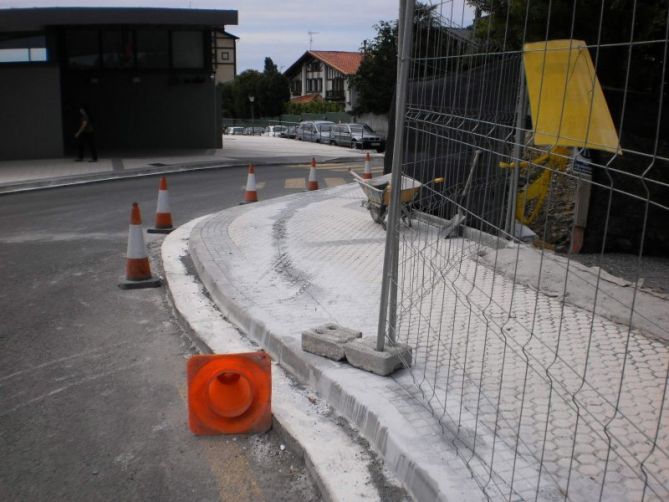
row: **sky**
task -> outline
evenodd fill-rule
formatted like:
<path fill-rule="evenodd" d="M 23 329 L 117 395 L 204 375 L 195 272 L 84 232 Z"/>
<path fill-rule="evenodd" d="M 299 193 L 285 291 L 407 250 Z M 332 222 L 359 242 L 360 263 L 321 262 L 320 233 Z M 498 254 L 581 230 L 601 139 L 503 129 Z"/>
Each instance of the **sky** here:
<path fill-rule="evenodd" d="M 281 70 L 285 70 L 309 48 L 309 31 L 314 32 L 312 50 L 325 50 L 358 51 L 365 39 L 372 39 L 375 35 L 374 24 L 381 20 L 389 21 L 398 18 L 399 0 L 177 0 L 0 0 L 0 8 L 57 7 L 100 7 L 152 7 L 233 9 L 239 11 L 239 25 L 226 27 L 227 31 L 239 37 L 238 46 L 238 74 L 247 69 L 262 70 L 265 57 L 270 57 Z M 464 0 L 456 0 L 441 2 L 433 0 L 429 3 L 440 3 L 444 15 L 452 13 L 456 25 L 467 25 L 472 16 L 470 9 L 461 7 Z"/>

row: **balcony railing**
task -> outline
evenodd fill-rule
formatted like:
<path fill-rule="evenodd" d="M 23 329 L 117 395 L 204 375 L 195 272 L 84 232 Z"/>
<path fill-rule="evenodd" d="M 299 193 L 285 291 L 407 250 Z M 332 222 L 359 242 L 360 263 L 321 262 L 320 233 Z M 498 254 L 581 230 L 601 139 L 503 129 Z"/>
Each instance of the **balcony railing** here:
<path fill-rule="evenodd" d="M 342 91 L 338 90 L 327 90 L 326 93 L 326 99 L 333 100 L 344 100 L 345 96 L 345 94 L 343 90 Z"/>

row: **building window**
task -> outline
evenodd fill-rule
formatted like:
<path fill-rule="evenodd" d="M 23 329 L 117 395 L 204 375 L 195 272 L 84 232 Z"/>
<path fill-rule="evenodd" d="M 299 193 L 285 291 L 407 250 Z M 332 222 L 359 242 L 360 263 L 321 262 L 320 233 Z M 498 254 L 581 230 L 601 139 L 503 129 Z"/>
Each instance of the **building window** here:
<path fill-rule="evenodd" d="M 154 69 L 164 69 L 169 68 L 169 32 L 157 30 L 140 30 L 136 32 L 137 40 L 137 62 L 139 68 Z"/>
<path fill-rule="evenodd" d="M 100 52 L 98 32 L 93 30 L 73 30 L 67 32 L 66 36 L 67 56 L 68 65 L 73 68 L 95 68 L 99 67 L 100 61 Z"/>
<path fill-rule="evenodd" d="M 0 63 L 12 63 L 19 62 L 23 63 L 38 62 L 43 62 L 47 61 L 47 54 L 45 37 L 41 34 L 29 35 L 6 35 L 0 38 Z"/>
<path fill-rule="evenodd" d="M 302 84 L 301 80 L 295 80 L 291 81 L 291 94 L 294 95 L 301 95 L 302 93 Z"/>
<path fill-rule="evenodd" d="M 332 90 L 338 92 L 343 93 L 344 89 L 344 79 L 342 78 L 335 78 L 332 82 Z"/>
<path fill-rule="evenodd" d="M 203 36 L 201 31 L 174 31 L 172 34 L 172 64 L 174 68 L 185 69 L 199 69 L 204 67 L 204 59 Z"/>
<path fill-rule="evenodd" d="M 226 62 L 230 60 L 230 55 L 228 51 L 223 51 L 221 52 L 220 53 L 220 60 L 222 61 L 226 61 Z"/>
<path fill-rule="evenodd" d="M 142 29 L 138 30 L 115 29 L 117 30 L 69 30 L 66 34 L 66 50 L 68 67 L 75 69 L 92 69 L 102 67 L 106 69 L 205 69 L 204 31 L 184 30 L 175 31 Z"/>
<path fill-rule="evenodd" d="M 102 32 L 102 63 L 104 68 L 117 69 L 126 69 L 135 67 L 135 46 L 133 32 L 128 30 L 110 30 Z"/>
<path fill-rule="evenodd" d="M 307 79 L 307 92 L 321 92 L 322 90 L 322 79 Z"/>
<path fill-rule="evenodd" d="M 330 67 L 327 67 L 327 78 L 330 79 L 342 78 L 344 76 L 340 72 Z"/>
<path fill-rule="evenodd" d="M 320 72 L 321 70 L 321 63 L 317 61 L 313 61 L 307 65 L 307 71 L 310 72 Z"/>

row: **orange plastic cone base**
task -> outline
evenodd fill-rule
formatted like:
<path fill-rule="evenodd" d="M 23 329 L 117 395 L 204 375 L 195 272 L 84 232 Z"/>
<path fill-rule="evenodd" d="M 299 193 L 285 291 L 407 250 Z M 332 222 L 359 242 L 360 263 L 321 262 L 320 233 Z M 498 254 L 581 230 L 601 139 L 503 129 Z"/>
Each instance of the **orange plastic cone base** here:
<path fill-rule="evenodd" d="M 256 202 L 258 201 L 257 192 L 255 191 L 245 191 L 244 198 L 244 202 L 250 203 L 252 202 Z"/>
<path fill-rule="evenodd" d="M 319 190 L 318 182 L 316 181 L 309 181 L 307 187 L 309 191 Z"/>
<path fill-rule="evenodd" d="M 159 229 L 163 229 L 172 228 L 173 226 L 172 220 L 171 213 L 156 213 L 155 223 L 155 227 Z"/>
<path fill-rule="evenodd" d="M 130 258 L 126 260 L 126 279 L 129 281 L 141 281 L 151 279 L 151 274 L 149 261 L 147 256 L 147 258 L 134 259 Z"/>
<path fill-rule="evenodd" d="M 269 356 L 263 352 L 217 355 L 197 355 L 190 358 L 187 365 L 188 383 L 189 428 L 196 435 L 259 433 L 265 432 L 271 428 L 272 421 L 271 408 L 271 362 Z"/>

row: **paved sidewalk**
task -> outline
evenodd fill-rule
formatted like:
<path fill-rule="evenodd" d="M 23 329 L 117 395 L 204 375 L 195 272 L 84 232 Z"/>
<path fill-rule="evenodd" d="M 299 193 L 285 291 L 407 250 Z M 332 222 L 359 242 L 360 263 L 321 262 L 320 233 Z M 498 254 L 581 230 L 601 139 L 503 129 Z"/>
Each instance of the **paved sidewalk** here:
<path fill-rule="evenodd" d="M 166 173 L 244 165 L 248 163 L 260 164 L 307 164 L 313 157 L 320 163 L 360 162 L 364 155 L 362 151 L 283 138 L 260 136 L 224 136 L 223 149 L 203 150 L 182 150 L 146 152 L 121 152 L 102 157 L 96 162 L 78 162 L 71 158 L 16 160 L 0 160 L 0 194 L 27 190 Z M 383 154 L 369 151 L 376 166 L 382 165 Z"/>
<path fill-rule="evenodd" d="M 426 374 L 437 376 L 447 366 L 432 356 L 430 333 L 411 340 L 416 357 L 414 368 L 383 378 L 301 351 L 300 331 L 331 321 L 362 331 L 365 337 L 375 337 L 385 233 L 359 205 L 363 197 L 357 186 L 345 185 L 337 188 L 301 194 L 224 211 L 196 225 L 190 236 L 190 254 L 203 282 L 223 312 L 303 382 L 311 386 L 358 429 L 383 456 L 386 467 L 396 474 L 417 500 L 476 500 L 485 498 L 479 485 L 487 483 L 488 494 L 503 493 L 512 464 L 515 472 L 513 491 L 519 499 L 535 498 L 537 462 L 532 450 L 543 436 L 548 388 L 542 374 L 551 357 L 560 302 L 556 297 L 514 282 L 485 268 L 485 255 L 495 251 L 481 242 L 464 238 L 444 240 L 465 256 L 461 270 L 443 269 L 455 291 L 464 290 L 472 315 L 443 306 L 443 325 L 451 327 L 453 345 L 469 345 L 470 367 L 453 358 L 453 388 L 424 386 Z M 665 344 L 632 331 L 629 349 L 634 365 L 625 376 L 628 390 L 622 397 L 619 414 L 609 414 L 610 402 L 615 399 L 609 376 L 618 372 L 629 328 L 602 316 L 592 317 L 577 304 L 568 306 L 559 361 L 550 369 L 550 388 L 553 394 L 539 500 L 560 499 L 566 474 L 571 474 L 570 498 L 586 501 L 598 496 L 608 440 L 596 420 L 610 419 L 609 428 L 622 442 L 611 454 L 604 495 L 607 500 L 637 500 L 644 487 L 629 468 L 645 469 L 655 494 L 668 490 L 669 469 L 664 454 L 669 447 L 669 435 L 660 433 L 656 449 L 644 441 L 658 420 L 650 406 L 661 392 L 669 353 Z M 567 363 L 582 364 L 589 323 L 594 322 L 591 364 L 587 384 L 580 392 L 578 376 Z M 486 464 L 469 453 L 467 434 L 478 436 L 477 453 L 485 458 L 492 448 L 496 474 L 489 478 Z M 527 339 L 524 328 L 537 297 L 541 337 Z M 488 300 L 492 283 L 500 305 L 515 294 L 513 322 L 499 320 L 505 311 Z M 518 457 L 514 453 L 514 433 L 522 391 L 526 405 Z M 506 377 L 499 397 L 507 400 L 498 424 L 491 398 L 499 392 L 495 377 L 502 372 Z M 573 465 L 566 470 L 574 444 L 570 425 L 580 405 L 580 422 Z M 460 436 L 454 436 L 444 417 L 460 413 Z M 486 349 L 481 340 L 498 321 L 506 334 L 492 336 Z M 484 403 L 472 383 L 481 381 Z M 424 312 L 442 312 L 437 306 L 424 305 Z M 435 394 L 451 396 L 448 403 L 435 399 Z M 412 230 L 404 228 L 404 239 L 412 239 Z M 487 360 L 487 369 L 473 362 Z M 524 379 L 527 360 L 531 372 Z"/>
<path fill-rule="evenodd" d="M 417 500 L 484 500 L 483 495 L 471 478 L 465 465 L 457 456 L 455 446 L 443 435 L 427 410 L 409 400 L 401 383 L 395 379 L 379 377 L 335 362 L 302 352 L 300 334 L 302 330 L 332 321 L 359 329 L 367 336 L 374 332 L 378 316 L 379 277 L 381 270 L 380 254 L 386 233 L 360 209 L 361 196 L 357 188 L 347 185 L 333 189 L 309 192 L 224 211 L 196 226 L 190 236 L 190 253 L 202 281 L 225 315 L 270 352 L 274 359 L 303 382 L 311 385 L 339 413 L 349 420 L 384 458 L 384 466 L 398 477 Z M 411 378 L 407 371 L 401 373 L 403 382 Z"/>

